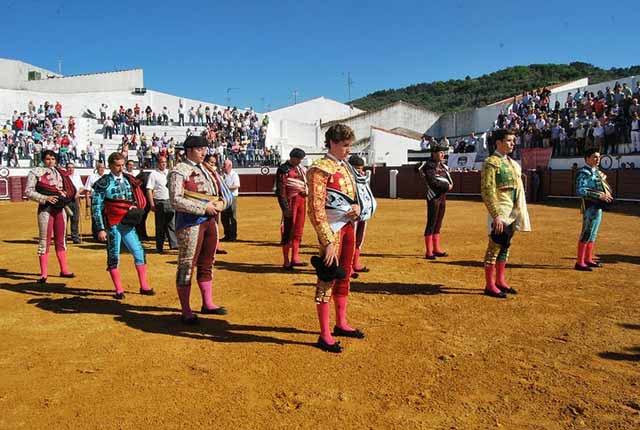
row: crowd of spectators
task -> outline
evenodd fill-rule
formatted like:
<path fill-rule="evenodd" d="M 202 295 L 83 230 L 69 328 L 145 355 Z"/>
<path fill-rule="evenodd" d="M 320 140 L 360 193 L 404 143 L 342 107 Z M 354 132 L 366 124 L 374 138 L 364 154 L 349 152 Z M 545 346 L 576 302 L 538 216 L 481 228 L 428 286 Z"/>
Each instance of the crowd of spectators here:
<path fill-rule="evenodd" d="M 578 90 L 574 93 L 569 92 L 564 103 L 556 101 L 552 107 L 550 103 L 550 90 L 543 88 L 542 90 L 524 91 L 521 97 L 516 97 L 506 110 L 501 110 L 493 128 L 507 128 L 516 132 L 518 148 L 552 148 L 554 157 L 581 156 L 587 148 L 597 148 L 603 154 L 619 154 L 636 153 L 640 151 L 640 147 L 636 148 L 630 145 L 632 138 L 632 128 L 640 113 L 640 82 L 633 90 L 625 83 L 621 84 L 617 83 L 612 88 L 608 87 L 604 90 L 596 93 Z"/>
<path fill-rule="evenodd" d="M 62 106 L 58 101 L 54 104 L 45 102 L 37 107 L 33 102 L 29 101 L 26 110 L 22 111 L 14 110 L 11 118 L 7 120 L 0 130 L 0 164 L 12 167 L 18 167 L 20 159 L 29 159 L 29 166 L 38 166 L 41 161 L 40 157 L 44 150 L 52 150 L 59 155 L 61 163 L 74 162 L 81 160 L 84 156 L 78 149 L 76 134 L 76 119 L 71 115 L 66 121 L 62 115 Z M 86 159 L 86 150 L 84 155 Z"/>
<path fill-rule="evenodd" d="M 265 145 L 269 116 L 265 115 L 261 121 L 252 109 L 243 112 L 234 107 L 223 109 L 200 105 L 187 108 L 180 101 L 177 113 L 177 121 L 170 118 L 170 113 L 166 106 L 156 113 L 149 105 L 143 110 L 137 103 L 132 109 L 121 106 L 108 115 L 109 106 L 102 104 L 99 109 L 102 131 L 104 139 L 113 139 L 115 135 L 121 135 L 120 148 L 127 157 L 130 150 L 135 150 L 142 168 L 154 168 L 160 156 L 166 156 L 171 167 L 175 162 L 182 140 L 177 140 L 164 134 L 161 138 L 154 133 L 150 138 L 140 131 L 141 124 L 163 126 L 167 125 L 188 126 L 184 138 L 192 134 L 200 134 L 211 143 L 210 152 L 220 160 L 227 159 L 232 160 L 234 167 L 247 167 L 267 165 L 277 165 L 280 161 L 280 155 L 276 149 Z"/>

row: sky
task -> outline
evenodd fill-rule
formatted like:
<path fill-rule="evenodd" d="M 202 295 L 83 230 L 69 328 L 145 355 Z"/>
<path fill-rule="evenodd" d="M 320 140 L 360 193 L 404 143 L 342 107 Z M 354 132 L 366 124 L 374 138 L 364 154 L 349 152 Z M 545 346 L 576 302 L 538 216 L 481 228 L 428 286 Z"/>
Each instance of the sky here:
<path fill-rule="evenodd" d="M 179 96 L 226 104 L 253 108 L 262 112 L 321 96 L 344 102 L 349 100 L 348 76 L 352 79 L 351 100 L 378 90 L 403 87 L 418 83 L 478 76 L 514 65 L 582 61 L 606 68 L 640 64 L 636 2 L 624 0 L 609 3 L 600 1 L 563 2 L 542 0 L 537 2 L 444 0 L 430 1 L 392 0 L 344 1 L 270 0 L 165 2 L 144 0 L 99 2 L 72 0 L 3 0 L 3 24 L 0 28 L 0 58 L 16 59 L 57 72 L 61 60 L 63 74 L 68 75 L 136 68 L 144 68 L 145 87 Z"/>

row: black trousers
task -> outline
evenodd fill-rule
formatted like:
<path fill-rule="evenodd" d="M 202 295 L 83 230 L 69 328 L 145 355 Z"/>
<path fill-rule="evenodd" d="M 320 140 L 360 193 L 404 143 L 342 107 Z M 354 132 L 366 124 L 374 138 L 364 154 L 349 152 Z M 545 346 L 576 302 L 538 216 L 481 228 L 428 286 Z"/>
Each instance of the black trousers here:
<path fill-rule="evenodd" d="M 79 242 L 80 238 L 79 233 L 79 222 L 81 214 L 80 213 L 80 205 L 78 204 L 78 200 L 74 200 L 67 205 L 73 213 L 70 220 L 71 228 L 71 235 L 73 243 Z"/>
<path fill-rule="evenodd" d="M 224 238 L 227 240 L 237 240 L 237 197 L 233 202 L 232 206 L 222 212 L 221 217 L 224 233 Z"/>
<path fill-rule="evenodd" d="M 170 248 L 173 249 L 177 248 L 177 241 L 175 231 L 175 212 L 172 207 L 169 200 L 154 200 L 155 204 L 155 234 L 156 248 L 159 252 L 163 249 L 165 238 L 168 240 Z"/>

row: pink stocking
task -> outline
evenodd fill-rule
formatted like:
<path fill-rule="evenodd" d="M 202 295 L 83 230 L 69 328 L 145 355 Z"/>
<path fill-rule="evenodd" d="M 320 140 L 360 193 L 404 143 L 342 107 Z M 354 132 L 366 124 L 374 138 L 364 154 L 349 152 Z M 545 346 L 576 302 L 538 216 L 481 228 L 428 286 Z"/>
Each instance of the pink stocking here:
<path fill-rule="evenodd" d="M 440 247 L 440 235 L 439 233 L 433 235 L 433 251 L 437 253 L 443 253 L 443 252 Z"/>
<path fill-rule="evenodd" d="M 48 276 L 48 253 L 41 255 L 39 255 L 39 260 L 41 273 L 41 277 L 43 278 L 47 278 Z"/>
<path fill-rule="evenodd" d="M 64 250 L 60 250 L 55 252 L 60 266 L 60 270 L 62 274 L 70 274 L 70 273 L 67 266 L 66 251 Z"/>
<path fill-rule="evenodd" d="M 580 241 L 578 245 L 577 264 L 579 266 L 585 266 L 585 258 L 587 243 L 585 242 Z"/>
<path fill-rule="evenodd" d="M 510 288 L 506 281 L 505 277 L 506 271 L 506 262 L 500 261 L 499 260 L 496 264 L 496 286 L 499 286 L 503 288 Z"/>
<path fill-rule="evenodd" d="M 193 313 L 190 307 L 190 297 L 191 285 L 185 286 L 177 286 L 177 291 L 181 307 L 181 312 L 184 317 L 189 318 L 193 316 Z"/>
<path fill-rule="evenodd" d="M 348 296 L 334 296 L 333 298 L 335 306 L 336 316 L 336 325 L 337 327 L 347 331 L 352 331 L 356 329 L 348 325 L 346 316 L 347 310 L 347 300 Z"/>
<path fill-rule="evenodd" d="M 212 280 L 208 281 L 197 281 L 201 292 L 203 307 L 207 309 L 216 309 L 220 307 L 214 303 L 212 297 Z"/>
<path fill-rule="evenodd" d="M 496 283 L 494 279 L 495 271 L 496 267 L 495 264 L 485 264 L 485 274 L 486 284 L 485 289 L 494 293 L 499 294 L 501 291 L 496 287 Z"/>
<path fill-rule="evenodd" d="M 149 291 L 150 289 L 147 282 L 147 268 L 146 264 L 142 264 L 144 265 L 139 265 L 135 266 L 138 276 L 140 287 L 141 289 Z"/>
<path fill-rule="evenodd" d="M 595 242 L 587 242 L 585 248 L 585 263 L 595 263 L 594 260 L 593 250 Z"/>
<path fill-rule="evenodd" d="M 316 303 L 317 312 L 320 326 L 320 337 L 329 345 L 333 345 L 335 342 L 331 334 L 330 325 L 330 308 L 329 303 Z"/>
<path fill-rule="evenodd" d="M 425 256 L 429 257 L 433 256 L 433 235 L 425 235 L 425 244 L 426 252 Z"/>
<path fill-rule="evenodd" d="M 116 293 L 117 294 L 123 293 L 124 291 L 122 286 L 118 267 L 114 268 L 108 269 L 114 285 Z"/>

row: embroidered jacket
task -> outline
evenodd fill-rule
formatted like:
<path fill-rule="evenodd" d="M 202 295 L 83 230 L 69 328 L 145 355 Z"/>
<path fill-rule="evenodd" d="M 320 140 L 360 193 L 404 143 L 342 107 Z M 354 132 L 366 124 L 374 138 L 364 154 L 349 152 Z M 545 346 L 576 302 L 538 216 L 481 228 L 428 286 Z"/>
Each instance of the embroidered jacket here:
<path fill-rule="evenodd" d="M 36 167 L 29 172 L 27 180 L 27 184 L 25 190 L 25 196 L 31 200 L 37 201 L 39 204 L 43 205 L 47 203 L 47 199 L 50 195 L 43 194 L 37 191 L 38 184 L 43 184 L 54 189 L 61 191 L 63 190 L 63 183 L 62 176 L 58 170 L 54 168 Z"/>
<path fill-rule="evenodd" d="M 503 156 L 496 152 L 485 160 L 481 174 L 481 196 L 492 219 L 500 216 L 509 224 L 516 222 L 516 230 L 530 231 L 530 225 L 524 192 L 524 186 L 522 182 L 520 165 L 507 156 Z"/>
<path fill-rule="evenodd" d="M 336 235 L 331 228 L 328 220 L 326 208 L 327 200 L 327 189 L 332 189 L 340 192 L 352 200 L 357 202 L 357 194 L 354 179 L 349 168 L 346 166 L 345 162 L 339 161 L 328 154 L 323 158 L 315 161 L 309 169 L 307 175 L 309 187 L 309 198 L 308 211 L 311 222 L 318 236 L 320 243 L 325 246 L 336 241 Z"/>
<path fill-rule="evenodd" d="M 579 197 L 599 200 L 601 192 L 610 192 L 610 188 L 606 180 L 606 175 L 600 171 L 597 167 L 593 168 L 589 166 L 583 166 L 578 172 L 576 178 L 576 193 Z"/>
<path fill-rule="evenodd" d="M 121 180 L 117 180 L 112 173 L 104 175 L 97 181 L 93 184 L 92 207 L 92 217 L 94 222 L 99 230 L 104 230 L 107 225 L 110 227 L 119 223 L 125 215 L 129 207 L 133 207 L 144 208 L 146 201 L 140 187 L 140 182 L 131 175 L 124 173 Z"/>
<path fill-rule="evenodd" d="M 282 211 L 289 209 L 291 198 L 297 196 L 306 197 L 307 192 L 306 175 L 306 171 L 303 166 L 299 165 L 295 167 L 290 164 L 288 160 L 278 167 L 276 175 L 276 188 L 275 193 L 277 197 L 279 205 Z"/>

